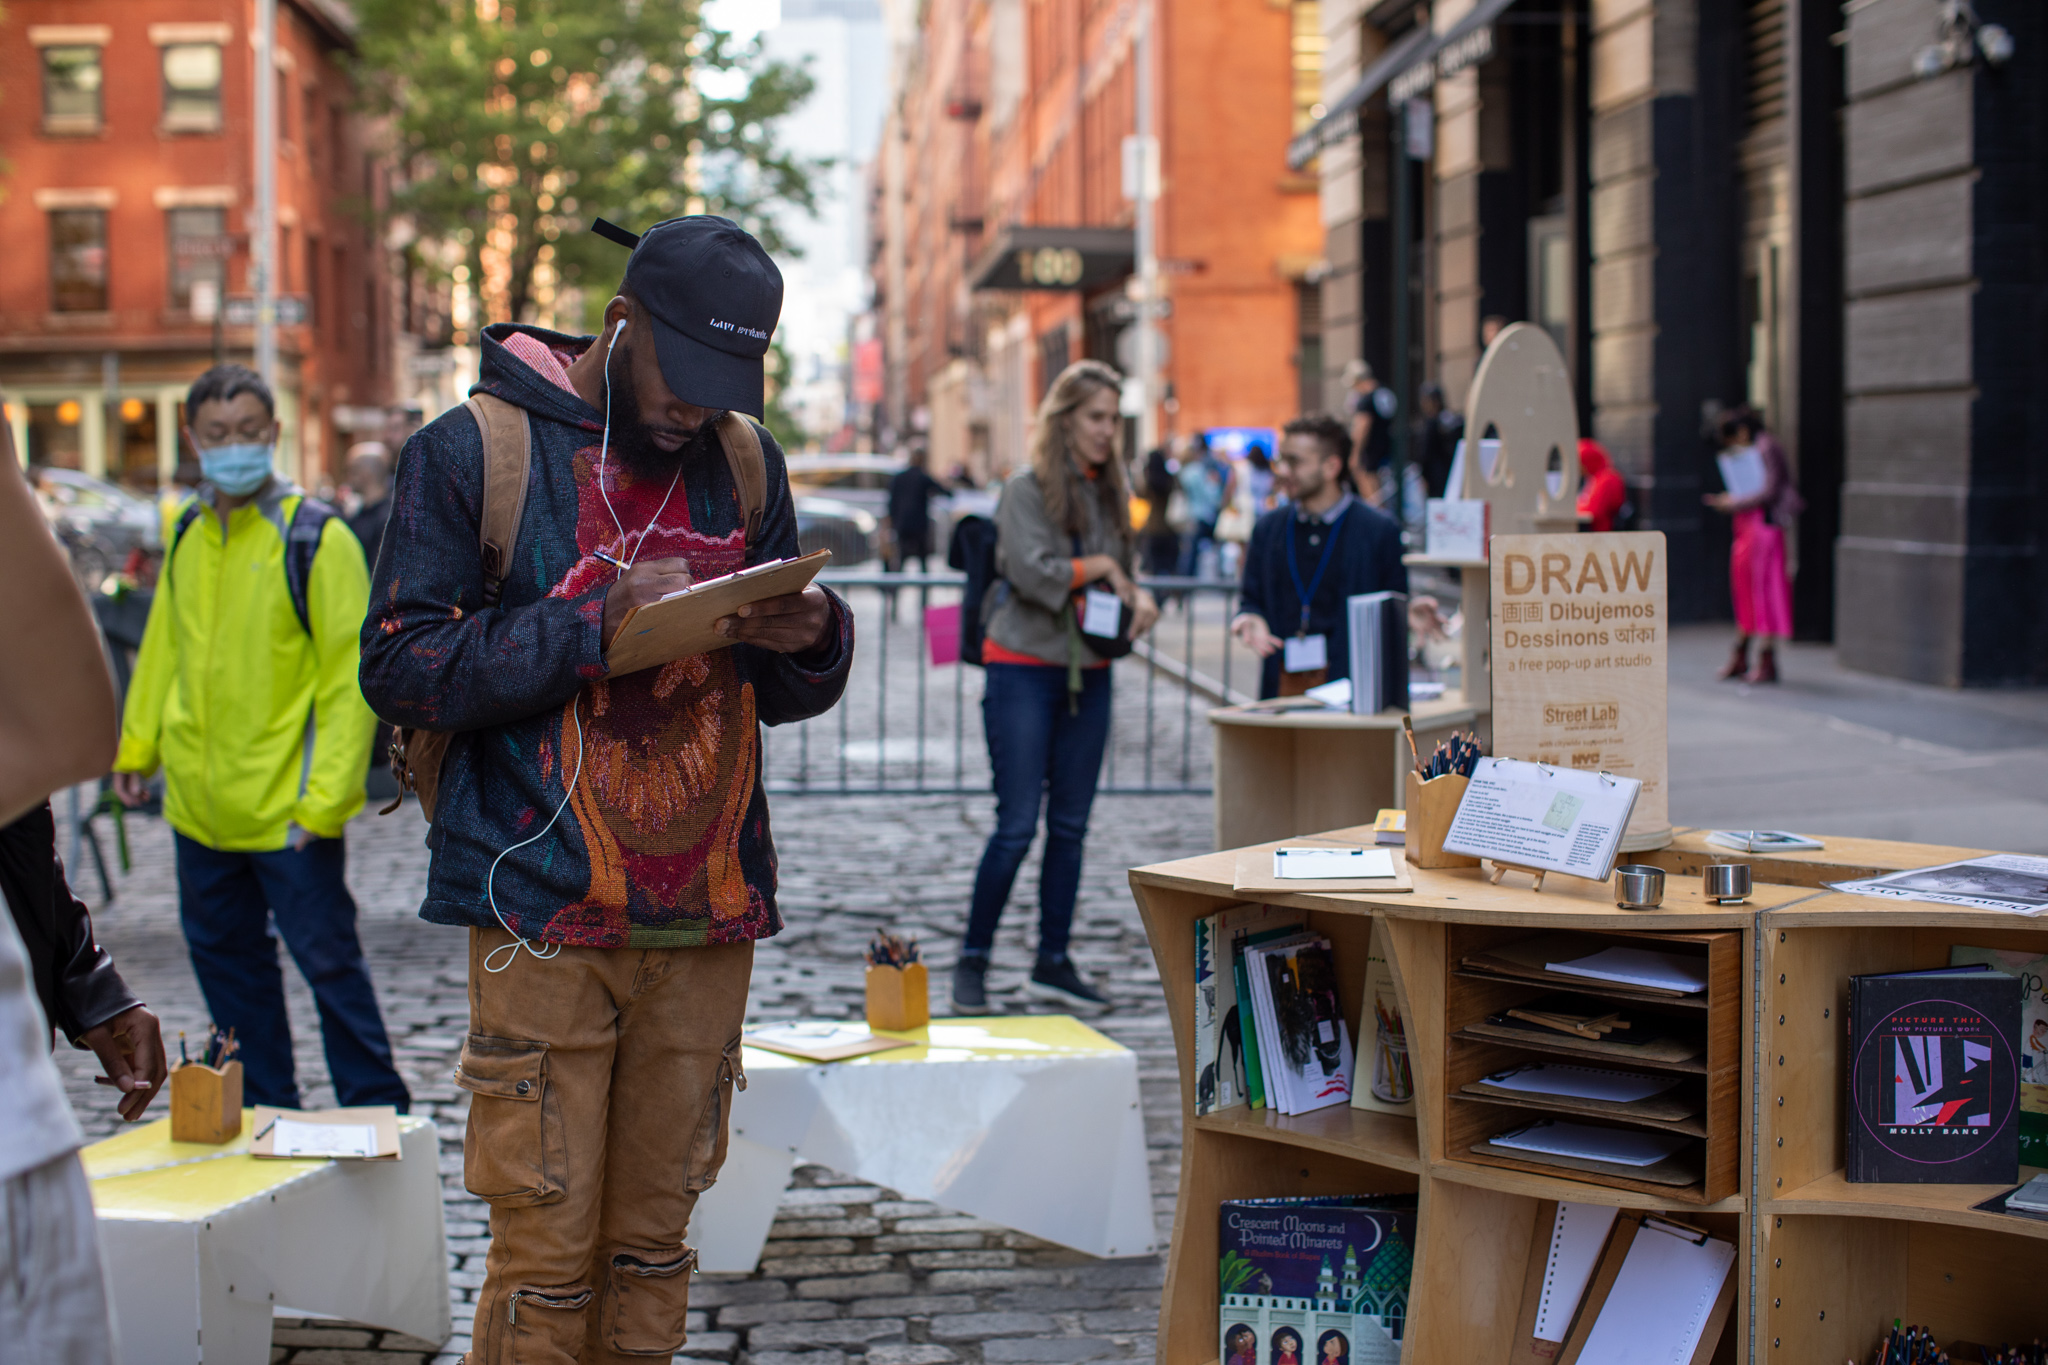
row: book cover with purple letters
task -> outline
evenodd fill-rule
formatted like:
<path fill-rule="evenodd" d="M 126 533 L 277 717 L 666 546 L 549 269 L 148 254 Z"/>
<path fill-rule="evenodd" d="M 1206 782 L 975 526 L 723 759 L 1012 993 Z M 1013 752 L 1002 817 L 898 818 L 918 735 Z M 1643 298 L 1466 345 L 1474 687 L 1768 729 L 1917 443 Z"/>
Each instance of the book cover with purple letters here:
<path fill-rule="evenodd" d="M 1904 973 L 1850 978 L 1850 1063 L 1846 1179 L 1853 1182 L 1973 1184 L 2010 1183 L 2017 1179 L 2018 1151 L 2020 981 L 1993 971 Z"/>
<path fill-rule="evenodd" d="M 1220 1208 L 1219 1269 L 1220 1304 L 1219 1343 L 1221 1365 L 1398 1365 L 1406 1323 L 1415 1226 L 1414 1197 L 1410 1195 L 1348 1199 L 1225 1201 Z"/>

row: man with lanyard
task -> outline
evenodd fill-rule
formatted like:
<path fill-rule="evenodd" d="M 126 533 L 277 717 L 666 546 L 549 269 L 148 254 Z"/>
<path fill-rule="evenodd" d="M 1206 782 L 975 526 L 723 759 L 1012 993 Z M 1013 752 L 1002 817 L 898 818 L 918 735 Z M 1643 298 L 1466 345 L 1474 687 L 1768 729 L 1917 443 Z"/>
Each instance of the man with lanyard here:
<path fill-rule="evenodd" d="M 1350 676 L 1346 599 L 1375 591 L 1408 591 L 1399 530 L 1393 520 L 1354 497 L 1340 481 L 1352 442 L 1341 424 L 1329 416 L 1300 417 L 1287 425 L 1274 470 L 1277 488 L 1288 500 L 1256 521 L 1246 556 L 1241 609 L 1232 623 L 1232 633 L 1263 660 L 1260 697 L 1297 695 L 1322 683 Z"/>

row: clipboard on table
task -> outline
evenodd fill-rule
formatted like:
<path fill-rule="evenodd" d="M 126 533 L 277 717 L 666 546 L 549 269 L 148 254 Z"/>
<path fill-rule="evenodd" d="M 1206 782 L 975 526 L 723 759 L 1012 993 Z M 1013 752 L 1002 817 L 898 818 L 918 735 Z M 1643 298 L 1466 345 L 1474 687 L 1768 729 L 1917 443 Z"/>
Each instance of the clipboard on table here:
<path fill-rule="evenodd" d="M 1699 1228 L 1653 1214 L 1619 1214 L 1557 1365 L 1608 1365 L 1616 1349 L 1625 1349 L 1629 1359 L 1676 1365 L 1705 1365 L 1713 1356 L 1732 1311 L 1736 1291 L 1735 1246 Z M 1685 1337 L 1697 1332 L 1689 1353 L 1684 1351 Z M 1603 1322 L 1610 1304 L 1616 1308 L 1612 1320 Z"/>
<path fill-rule="evenodd" d="M 1413 886 L 1401 847 L 1378 846 L 1371 841 L 1370 827 L 1365 828 L 1367 839 L 1363 843 L 1325 835 L 1304 837 L 1238 850 L 1232 889 L 1241 894 L 1412 892 Z M 1276 874 L 1276 855 L 1282 848 L 1349 850 L 1388 855 L 1393 875 L 1382 877 L 1282 878 Z"/>
<path fill-rule="evenodd" d="M 401 1159 L 396 1106 L 386 1105 L 304 1111 L 258 1105 L 254 1113 L 255 1132 L 250 1145 L 250 1156 L 260 1159 L 310 1159 L 392 1161 Z"/>
<path fill-rule="evenodd" d="M 606 658 L 612 676 L 621 676 L 692 655 L 708 653 L 735 643 L 717 632 L 716 623 L 745 604 L 804 591 L 831 557 L 830 550 L 821 549 L 798 558 L 769 561 L 717 578 L 704 580 L 628 613 L 607 647 Z"/>

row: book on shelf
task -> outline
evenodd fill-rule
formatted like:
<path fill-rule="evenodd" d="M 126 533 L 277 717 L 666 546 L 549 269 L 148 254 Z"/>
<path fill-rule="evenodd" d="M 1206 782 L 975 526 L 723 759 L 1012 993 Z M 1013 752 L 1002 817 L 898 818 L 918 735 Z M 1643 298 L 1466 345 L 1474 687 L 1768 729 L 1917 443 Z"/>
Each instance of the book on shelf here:
<path fill-rule="evenodd" d="M 1250 1001 L 1239 989 L 1239 959 L 1244 943 L 1300 931 L 1304 918 L 1302 911 L 1245 903 L 1197 921 L 1195 939 L 1194 1043 L 1196 1062 L 1196 1114 L 1201 1115 L 1252 1101 L 1255 1060 L 1246 1056 L 1256 1032 L 1248 1028 L 1248 1010 L 1240 1010 L 1240 1000 Z"/>
<path fill-rule="evenodd" d="M 1848 1012 L 1849 1058 L 1845 1179 L 1852 1182 L 1983 1184 L 2015 1181 L 2018 1163 L 2020 979 L 2005 973 L 1967 965 L 1948 969 L 1850 977 Z"/>
<path fill-rule="evenodd" d="M 1354 1056 L 1348 1027 L 1342 1015 L 1333 955 L 1328 939 L 1302 934 L 1247 951 L 1269 1105 L 1284 1114 L 1297 1115 L 1350 1101 Z"/>
<path fill-rule="evenodd" d="M 1415 1112 L 1415 1091 L 1404 1023 L 1390 963 L 1386 955 L 1384 921 L 1376 917 L 1370 931 L 1365 980 L 1357 1034 L 1361 1074 L 1355 1075 L 1351 1098 L 1352 1107 L 1412 1117 Z"/>
<path fill-rule="evenodd" d="M 1219 1208 L 1219 1354 L 1222 1365 L 1398 1365 L 1406 1330 L 1416 1224 L 1414 1195 L 1385 1197 L 1282 1199 L 1224 1201 Z"/>
<path fill-rule="evenodd" d="M 2019 1082 L 2018 1159 L 2023 1166 L 2048 1167 L 2048 955 L 1953 944 L 1950 953 L 1950 965 L 1983 965 L 2018 978 L 2022 984 L 2021 1016 L 2019 1023 Z"/>

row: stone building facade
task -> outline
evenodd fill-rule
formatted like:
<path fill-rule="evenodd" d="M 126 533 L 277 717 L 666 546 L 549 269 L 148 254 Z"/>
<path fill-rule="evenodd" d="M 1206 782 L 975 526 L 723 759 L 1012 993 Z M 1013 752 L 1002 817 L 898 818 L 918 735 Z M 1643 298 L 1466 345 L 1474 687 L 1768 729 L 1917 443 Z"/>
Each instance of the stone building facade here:
<path fill-rule="evenodd" d="M 1582 429 L 1605 443 L 1630 485 L 1634 527 L 1670 537 L 1672 608 L 1679 619 L 1726 619 L 1728 522 L 1700 502 L 1719 486 L 1706 433 L 1720 406 L 1756 406 L 1788 449 L 1807 505 L 1792 539 L 1799 634 L 1839 642 L 1845 662 L 1880 673 L 1959 686 L 2048 678 L 2047 540 L 2048 414 L 2042 408 L 2044 263 L 2042 203 L 2048 182 L 2048 24 L 2021 0 L 1610 0 L 1325 0 L 1324 118 L 1295 140 L 1291 161 L 1320 156 L 1326 259 L 1323 358 L 1327 390 L 1354 355 L 1416 388 L 1434 380 L 1462 407 L 1488 316 L 1538 322 L 1553 333 L 1574 369 Z"/>

